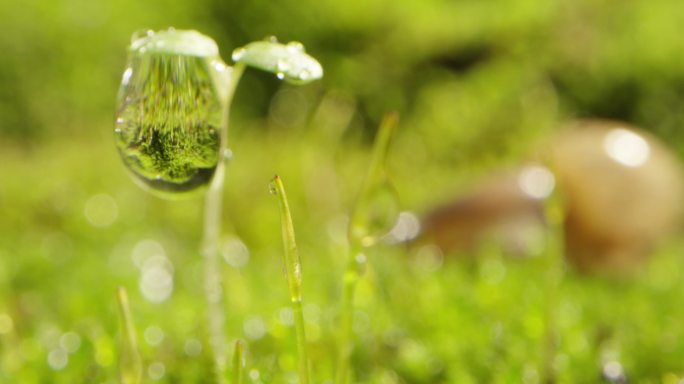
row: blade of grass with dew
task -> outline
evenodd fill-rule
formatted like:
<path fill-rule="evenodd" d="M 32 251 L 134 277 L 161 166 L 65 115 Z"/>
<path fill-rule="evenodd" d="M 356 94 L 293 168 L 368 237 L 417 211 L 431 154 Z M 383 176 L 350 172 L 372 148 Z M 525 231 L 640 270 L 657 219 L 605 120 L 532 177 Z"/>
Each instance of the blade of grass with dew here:
<path fill-rule="evenodd" d="M 122 384 L 138 384 L 142 383 L 142 377 L 143 365 L 137 341 L 137 335 L 129 305 L 126 291 L 123 287 L 119 287 L 117 291 L 117 298 L 122 331 L 119 373 L 120 375 L 120 380 Z"/>
<path fill-rule="evenodd" d="M 300 383 L 307 384 L 311 382 L 309 374 L 307 349 L 305 331 L 305 327 L 302 308 L 302 297 L 301 293 L 302 277 L 302 273 L 301 264 L 296 243 L 293 223 L 282 179 L 276 175 L 270 185 L 271 192 L 278 197 L 280 209 L 282 235 L 284 246 L 284 260 L 291 302 L 294 315 L 296 333 L 296 337 L 299 359 L 298 364 Z"/>
<path fill-rule="evenodd" d="M 366 257 L 363 248 L 373 245 L 377 240 L 393 226 L 399 211 L 395 192 L 390 183 L 386 174 L 385 163 L 392 133 L 398 121 L 398 114 L 390 113 L 384 117 L 375 141 L 371 161 L 358 198 L 351 216 L 348 234 L 350 246 L 349 260 L 343 276 L 343 282 L 339 323 L 338 348 L 338 356 L 335 380 L 335 384 L 343 384 L 348 383 L 350 359 L 354 347 L 352 331 L 355 292 L 357 283 L 365 271 Z"/>
<path fill-rule="evenodd" d="M 243 381 L 244 365 L 245 367 L 244 358 L 244 344 L 241 340 L 237 340 L 235 343 L 233 359 L 233 384 L 241 384 Z"/>

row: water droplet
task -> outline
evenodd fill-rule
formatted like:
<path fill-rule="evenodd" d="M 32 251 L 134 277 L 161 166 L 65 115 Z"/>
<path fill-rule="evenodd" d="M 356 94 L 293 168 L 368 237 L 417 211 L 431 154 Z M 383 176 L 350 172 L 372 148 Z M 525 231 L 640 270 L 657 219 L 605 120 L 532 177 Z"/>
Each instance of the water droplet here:
<path fill-rule="evenodd" d="M 224 148 L 222 155 L 224 159 L 224 160 L 228 161 L 232 160 L 233 156 L 233 153 L 231 149 L 226 148 L 225 150 Z"/>
<path fill-rule="evenodd" d="M 364 246 L 368 246 L 377 242 L 381 237 L 389 232 L 394 226 L 400 211 L 397 195 L 392 185 L 385 179 L 372 186 L 359 202 L 357 208 L 358 212 L 352 223 L 351 234 L 356 238 L 362 241 Z"/>
<path fill-rule="evenodd" d="M 140 185 L 162 197 L 174 197 L 196 190 L 208 184 L 213 176 L 220 157 L 220 141 L 219 128 L 225 107 L 212 75 L 214 70 L 213 59 L 195 56 L 170 54 L 148 55 L 132 54 L 129 58 L 129 65 L 122 80 L 117 117 L 116 144 L 122 159 Z M 135 70 L 136 76 L 130 76 Z"/>
<path fill-rule="evenodd" d="M 310 71 L 306 69 L 302 69 L 299 74 L 299 76 L 298 76 L 300 80 L 307 80 L 311 78 L 311 73 Z"/>
<path fill-rule="evenodd" d="M 277 61 L 276 67 L 276 71 L 279 73 L 283 73 L 288 71 L 291 69 L 291 65 L 287 60 L 281 59 Z"/>
<path fill-rule="evenodd" d="M 272 195 L 277 195 L 278 193 L 276 186 L 274 182 L 270 182 L 272 183 L 269 183 L 269 193 Z"/>
<path fill-rule="evenodd" d="M 278 72 L 277 71 L 276 76 L 279 80 L 283 80 L 285 78 L 285 74 L 282 72 Z"/>
<path fill-rule="evenodd" d="M 234 50 L 231 57 L 234 62 L 238 62 L 239 61 L 243 58 L 246 53 L 246 49 L 244 48 L 238 48 Z"/>
<path fill-rule="evenodd" d="M 273 35 L 269 35 L 264 38 L 264 42 L 265 41 L 272 43 L 278 43 L 278 41 L 277 37 Z"/>
<path fill-rule="evenodd" d="M 129 82 L 132 75 L 132 68 L 128 67 L 124 72 L 122 78 L 122 86 L 126 86 Z"/>
<path fill-rule="evenodd" d="M 297 53 L 304 52 L 304 48 L 303 44 L 297 41 L 291 41 L 293 42 L 289 42 L 286 46 L 286 49 L 292 53 Z"/>

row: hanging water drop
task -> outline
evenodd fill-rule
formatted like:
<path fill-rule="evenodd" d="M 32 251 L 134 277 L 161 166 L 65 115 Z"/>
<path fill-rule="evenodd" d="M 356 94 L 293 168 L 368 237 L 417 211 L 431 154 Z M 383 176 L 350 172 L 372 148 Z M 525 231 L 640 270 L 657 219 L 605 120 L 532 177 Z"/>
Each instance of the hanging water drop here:
<path fill-rule="evenodd" d="M 219 162 L 220 126 L 225 107 L 214 75 L 214 66 L 218 57 L 218 50 L 213 40 L 194 31 L 173 31 L 169 30 L 151 34 L 134 41 L 131 45 L 128 70 L 136 76 L 124 76 L 119 94 L 119 105 L 117 113 L 116 144 L 123 161 L 141 185 L 163 196 L 167 197 L 194 190 L 209 183 Z"/>
<path fill-rule="evenodd" d="M 231 57 L 234 62 L 237 62 L 241 60 L 244 56 L 246 52 L 246 49 L 244 48 L 238 48 L 234 50 Z"/>
<path fill-rule="evenodd" d="M 304 52 L 304 48 L 303 44 L 297 41 L 292 41 L 287 44 L 286 47 L 291 53 L 300 53 Z"/>
<path fill-rule="evenodd" d="M 285 74 L 282 72 L 278 72 L 277 71 L 276 76 L 279 80 L 283 80 L 285 78 Z"/>
<path fill-rule="evenodd" d="M 269 184 L 269 193 L 272 195 L 277 195 L 278 193 L 277 188 L 274 181 L 271 181 Z"/>
<path fill-rule="evenodd" d="M 268 35 L 270 36 L 266 36 L 263 40 L 271 43 L 278 43 L 278 41 L 277 37 L 273 35 Z"/>

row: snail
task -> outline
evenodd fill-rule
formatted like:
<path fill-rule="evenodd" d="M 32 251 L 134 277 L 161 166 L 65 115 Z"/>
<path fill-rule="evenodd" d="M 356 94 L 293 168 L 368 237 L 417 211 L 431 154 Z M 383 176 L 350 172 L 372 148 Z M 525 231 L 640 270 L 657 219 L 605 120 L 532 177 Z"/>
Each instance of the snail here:
<path fill-rule="evenodd" d="M 682 216 L 684 185 L 680 165 L 675 155 L 659 140 L 650 134 L 623 122 L 603 120 L 584 120 L 568 124 L 544 142 L 538 156 L 548 168 L 537 165 L 525 166 L 518 169 L 498 173 L 466 194 L 433 209 L 422 220 L 422 232 L 417 241 L 431 241 L 445 252 L 473 250 L 484 239 L 495 239 L 508 253 L 523 254 L 532 252 L 530 245 L 546 226 L 544 214 L 545 199 L 555 186 L 564 203 L 563 230 L 566 256 L 578 269 L 586 271 L 619 271 L 632 269 L 648 256 L 656 245 L 676 230 Z"/>

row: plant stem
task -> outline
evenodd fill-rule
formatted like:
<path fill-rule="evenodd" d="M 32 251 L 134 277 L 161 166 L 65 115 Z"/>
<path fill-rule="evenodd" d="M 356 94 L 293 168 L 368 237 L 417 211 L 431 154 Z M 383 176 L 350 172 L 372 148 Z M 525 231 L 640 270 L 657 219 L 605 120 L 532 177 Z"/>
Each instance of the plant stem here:
<path fill-rule="evenodd" d="M 356 287 L 366 268 L 366 258 L 362 246 L 368 246 L 378 239 L 368 240 L 378 235 L 372 233 L 369 224 L 367 206 L 363 201 L 368 198 L 373 185 L 382 182 L 385 174 L 385 162 L 392 133 L 398 122 L 398 114 L 393 112 L 385 115 L 376 136 L 368 170 L 361 187 L 360 193 L 350 219 L 348 234 L 350 246 L 349 258 L 343 278 L 338 341 L 339 347 L 335 383 L 344 384 L 348 382 L 350 359 L 354 347 L 353 336 L 353 323 L 354 301 Z"/>
<path fill-rule="evenodd" d="M 296 337 L 299 359 L 298 363 L 300 384 L 308 384 L 311 382 L 309 375 L 308 362 L 308 356 L 306 344 L 305 327 L 302 308 L 302 297 L 301 293 L 302 277 L 301 264 L 296 244 L 294 229 L 289 206 L 282 181 L 280 177 L 276 176 L 273 180 L 272 185 L 272 190 L 278 197 L 280 206 L 282 235 L 285 249 L 284 253 L 286 274 L 287 274 L 288 286 L 293 310 L 295 325 Z"/>
<path fill-rule="evenodd" d="M 228 150 L 227 139 L 230 106 L 236 88 L 245 66 L 239 63 L 232 70 L 232 77 L 229 83 L 224 104 L 225 111 L 221 122 L 220 143 L 219 154 L 220 158 L 212 181 L 205 198 L 204 223 L 204 230 L 202 242 L 202 254 L 204 258 L 204 274 L 205 292 L 207 303 L 207 313 L 209 341 L 214 360 L 216 383 L 225 384 L 225 377 L 227 349 L 224 332 L 224 323 L 225 315 L 222 296 L 223 290 L 219 259 L 219 240 L 221 229 L 221 217 L 226 155 Z"/>
<path fill-rule="evenodd" d="M 123 287 L 119 287 L 117 291 L 117 299 L 119 306 L 119 310 L 123 334 L 122 339 L 120 362 L 120 380 L 122 384 L 140 384 L 142 380 L 143 363 L 138 347 L 136 330 L 134 325 L 126 291 Z"/>
<path fill-rule="evenodd" d="M 348 382 L 349 361 L 354 348 L 353 335 L 353 323 L 354 301 L 355 293 L 357 284 L 365 270 L 366 258 L 364 254 L 360 252 L 361 247 L 355 243 L 351 247 L 349 260 L 343 278 L 343 283 L 340 314 L 340 327 L 338 339 L 339 347 L 335 384 L 344 384 Z"/>
<path fill-rule="evenodd" d="M 558 299 L 560 287 L 563 281 L 565 264 L 563 246 L 564 241 L 563 234 L 564 208 L 562 197 L 559 191 L 555 190 L 545 201 L 545 215 L 548 227 L 547 240 L 547 266 L 545 280 L 546 292 L 545 315 L 545 330 L 543 352 L 542 382 L 546 384 L 556 383 L 555 360 L 560 336 L 558 327 L 557 316 Z"/>
<path fill-rule="evenodd" d="M 244 349 L 244 345 L 242 341 L 238 340 L 235 343 L 234 353 L 233 360 L 233 380 L 232 384 L 242 384 L 243 379 L 244 363 L 244 359 L 243 355 Z"/>

